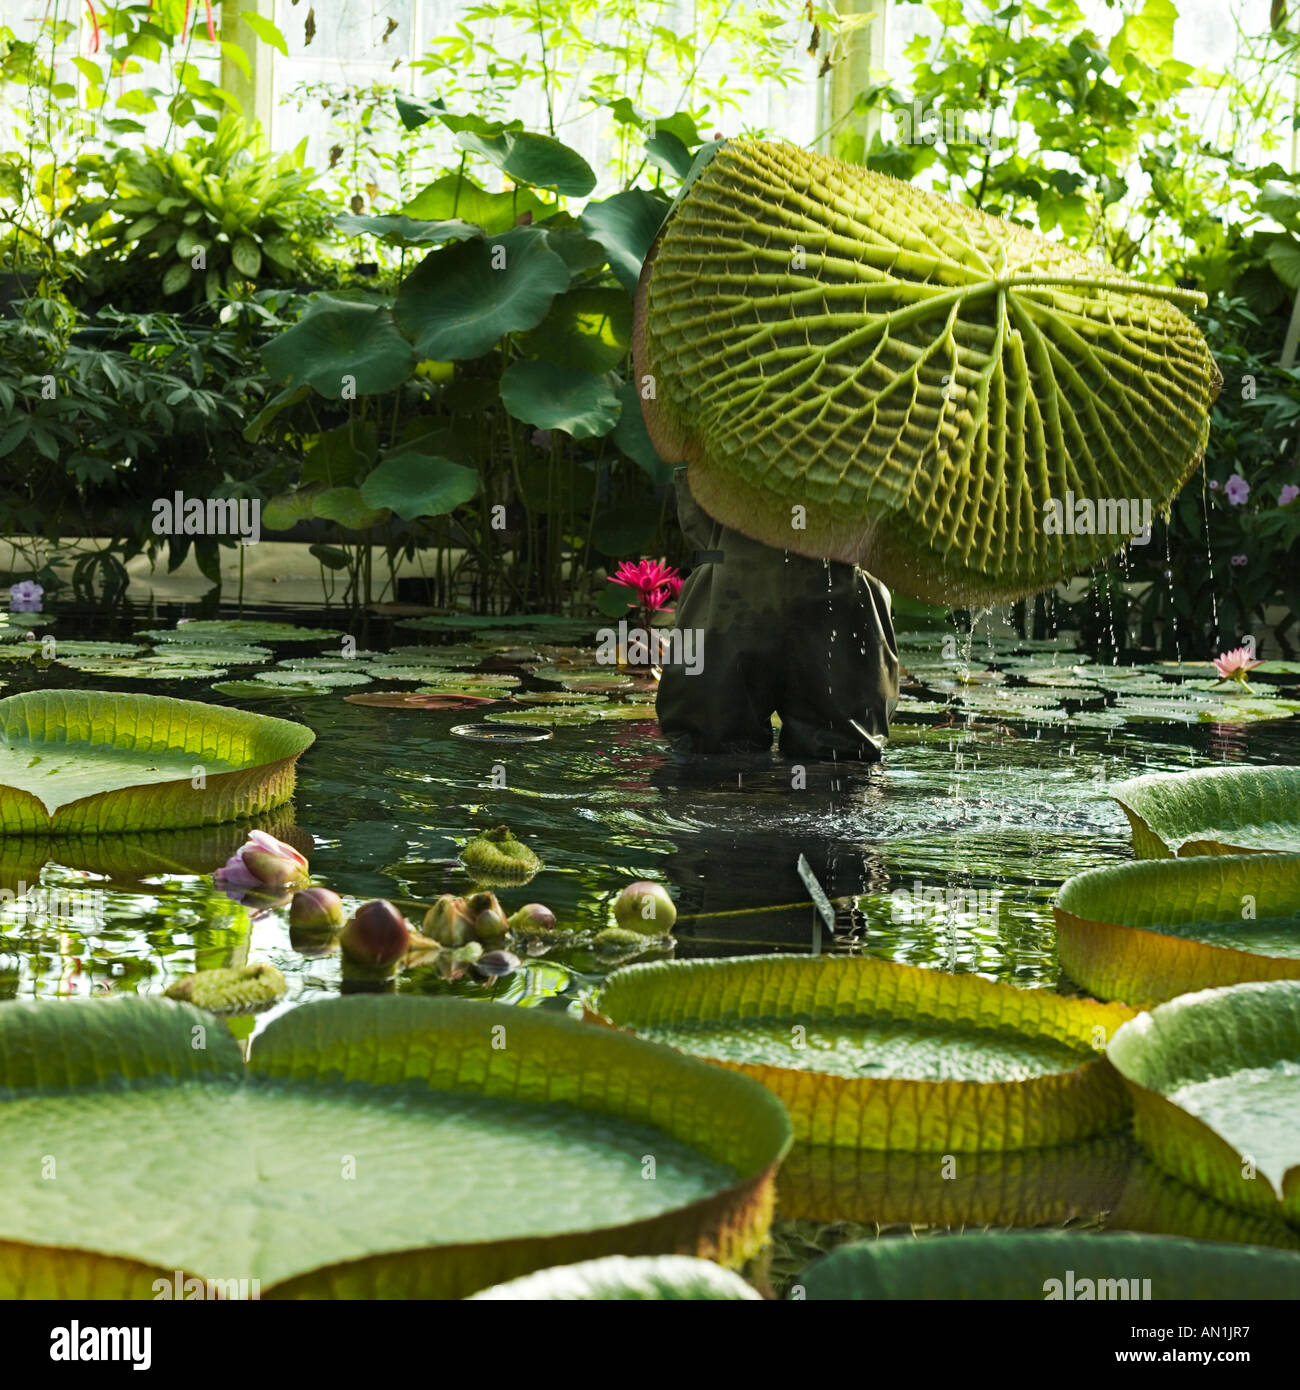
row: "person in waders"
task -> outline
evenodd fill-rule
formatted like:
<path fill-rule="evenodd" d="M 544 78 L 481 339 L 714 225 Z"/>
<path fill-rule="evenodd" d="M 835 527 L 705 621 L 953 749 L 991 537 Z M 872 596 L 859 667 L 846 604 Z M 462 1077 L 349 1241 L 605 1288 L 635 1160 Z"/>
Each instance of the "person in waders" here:
<path fill-rule="evenodd" d="M 864 571 L 848 563 L 815 559 L 767 546 L 711 519 L 691 496 L 686 468 L 677 469 L 674 480 L 679 524 L 696 554 L 676 605 L 675 626 L 702 632 L 702 658 L 694 675 L 682 662 L 664 665 L 655 704 L 661 731 L 679 754 L 771 752 L 774 711 L 780 719 L 779 750 L 788 757 L 845 761 L 878 761 L 898 697 L 899 665 L 888 589 Z"/>

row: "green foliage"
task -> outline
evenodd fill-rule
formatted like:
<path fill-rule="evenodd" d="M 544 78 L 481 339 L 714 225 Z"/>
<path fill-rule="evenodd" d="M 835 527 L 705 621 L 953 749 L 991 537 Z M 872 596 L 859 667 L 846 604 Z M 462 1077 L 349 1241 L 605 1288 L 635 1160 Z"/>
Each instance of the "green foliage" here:
<path fill-rule="evenodd" d="M 304 167 L 305 141 L 293 151 L 272 158 L 260 137 L 249 132 L 236 117 L 224 116 L 213 133 L 189 138 L 179 150 L 121 148 L 101 164 L 94 155 L 79 160 L 83 173 L 97 177 L 107 191 L 105 199 L 84 201 L 69 213 L 70 220 L 86 227 L 95 247 L 83 265 L 88 295 L 127 308 L 157 305 L 158 298 L 180 304 L 217 303 L 224 294 L 298 279 L 309 261 L 308 246 L 327 232 L 330 219 L 326 200 L 310 190 L 314 175 Z"/>

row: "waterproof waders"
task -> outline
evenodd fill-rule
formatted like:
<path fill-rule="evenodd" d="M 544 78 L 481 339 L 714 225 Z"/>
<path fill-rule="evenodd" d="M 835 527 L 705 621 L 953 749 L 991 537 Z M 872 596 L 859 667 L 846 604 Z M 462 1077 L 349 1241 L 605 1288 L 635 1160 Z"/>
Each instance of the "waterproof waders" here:
<path fill-rule="evenodd" d="M 899 670 L 888 589 L 863 571 L 843 562 L 826 562 L 768 547 L 714 521 L 694 502 L 682 467 L 675 478 L 679 523 L 698 554 L 676 604 L 676 627 L 703 633 L 698 673 L 691 675 L 682 663 L 664 665 L 655 706 L 662 731 L 678 751 L 700 754 L 771 751 L 773 711 L 781 717 L 779 751 L 791 757 L 877 761 L 897 699 Z"/>

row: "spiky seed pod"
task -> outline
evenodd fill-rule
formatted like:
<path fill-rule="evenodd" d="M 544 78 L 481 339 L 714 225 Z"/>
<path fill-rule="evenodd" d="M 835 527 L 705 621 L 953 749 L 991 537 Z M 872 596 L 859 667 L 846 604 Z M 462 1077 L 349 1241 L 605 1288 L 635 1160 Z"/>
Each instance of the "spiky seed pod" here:
<path fill-rule="evenodd" d="M 994 601 L 1032 594 L 1122 548 L 1143 524 L 1144 507 L 1163 511 L 1204 455 L 1211 405 L 1222 381 L 1202 335 L 1174 304 L 1204 304 L 1203 294 L 1138 282 L 1024 228 L 877 173 L 782 144 L 748 140 L 723 143 L 676 207 L 645 264 L 637 296 L 633 344 L 636 380 L 654 380 L 655 398 L 642 403 L 651 438 L 665 462 L 688 462 L 691 493 L 713 518 L 763 543 L 807 555 L 857 563 L 903 593 L 934 602 Z M 1076 531 L 1062 514 L 1079 498 L 1091 506 L 1091 531 Z"/>

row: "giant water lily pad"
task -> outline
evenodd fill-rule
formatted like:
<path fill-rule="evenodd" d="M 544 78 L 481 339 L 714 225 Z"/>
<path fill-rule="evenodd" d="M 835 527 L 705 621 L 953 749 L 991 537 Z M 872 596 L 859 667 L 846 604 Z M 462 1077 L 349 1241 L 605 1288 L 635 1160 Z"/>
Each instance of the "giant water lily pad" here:
<path fill-rule="evenodd" d="M 206 825 L 256 815 L 287 800 L 293 793 L 297 757 L 314 741 L 313 733 L 302 725 L 257 714 L 178 699 L 93 691 L 49 691 L 19 694 L 0 701 L 0 833 L 77 835 Z"/>
<path fill-rule="evenodd" d="M 1130 508 L 1141 498 L 1161 508 L 1174 497 L 1201 459 L 1220 378 L 1204 338 L 1175 305 L 1205 303 L 1200 294 L 1143 284 L 1024 228 L 867 169 L 780 144 L 743 140 L 723 143 L 673 210 L 639 281 L 634 342 L 636 380 L 657 382 L 656 399 L 642 403 L 651 439 L 664 462 L 688 462 L 691 493 L 710 516 L 774 547 L 862 564 L 892 588 L 930 602 L 997 600 L 1031 594 L 1121 548 L 1140 527 Z M 1091 505 L 1096 524 L 1075 526 L 1077 498 Z"/>
<path fill-rule="evenodd" d="M 1131 823 L 1135 853 L 1141 858 L 1292 851 L 1300 851 L 1300 767 L 1232 767 L 1196 769 L 1172 774 L 1152 774 L 1120 783 L 1110 790 Z"/>
<path fill-rule="evenodd" d="M 783 1220 L 964 1226 L 971 1225 L 1031 1226 L 1097 1214 L 1111 1209 L 1121 1197 L 1135 1150 L 1128 1135 L 1116 1133 L 1065 1146 L 955 1155 L 938 1162 L 932 1154 L 796 1144 L 783 1163 L 778 1177 L 778 1209 Z"/>
<path fill-rule="evenodd" d="M 1300 980 L 1273 980 L 1185 994 L 1133 1019 L 1112 1038 L 1108 1055 L 1130 1090 L 1134 1105 L 1136 1138 L 1157 1165 L 1187 1185 L 1238 1208 L 1300 1224 L 1300 1010 Z"/>
<path fill-rule="evenodd" d="M 598 999 L 599 1019 L 754 1076 L 772 1089 L 788 1107 L 800 1142 L 920 1152 L 961 1153 L 1070 1143 L 1118 1127 L 1128 1110 L 1117 1077 L 1098 1052 L 1132 1009 L 874 959 L 774 955 L 763 957 L 665 962 L 630 967 L 611 976 Z"/>
<path fill-rule="evenodd" d="M 228 619 L 183 621 L 175 629 L 156 629 L 142 631 L 136 635 L 164 642 L 229 644 L 232 640 L 240 644 L 264 642 L 289 642 L 341 640 L 345 634 L 338 630 L 308 627 L 272 621 Z"/>
<path fill-rule="evenodd" d="M 541 1271 L 474 1294 L 472 1300 L 529 1301 L 674 1301 L 719 1300 L 762 1301 L 760 1294 L 740 1276 L 710 1261 L 693 1257 L 672 1255 L 635 1257 L 615 1256 Z"/>
<path fill-rule="evenodd" d="M 1231 1247 L 1181 1238 L 1123 1233 L 1090 1233 L 1049 1231 L 875 1241 L 843 1246 L 809 1268 L 799 1280 L 808 1300 L 1079 1300 L 1150 1299 L 1154 1300 L 1291 1299 L 1300 1298 L 1300 1255 L 1284 1251 Z"/>
<path fill-rule="evenodd" d="M 1300 854 L 1260 854 L 1145 860 L 1094 869 L 1066 881 L 1054 907 L 1060 960 L 1068 975 L 1099 997 L 1141 1003 L 1161 1002 L 1187 992 L 1253 980 L 1300 978 Z"/>
<path fill-rule="evenodd" d="M 356 997 L 308 1004 L 276 1019 L 255 1039 L 248 1067 L 221 1023 L 189 1005 L 136 997 L 45 1005 L 17 1001 L 0 1010 L 0 1118 L 10 1152 L 56 1155 L 59 1181 L 43 1181 L 39 1162 L 15 1165 L 0 1193 L 0 1240 L 61 1261 L 70 1275 L 63 1292 L 104 1257 L 205 1277 L 259 1280 L 263 1297 L 457 1297 L 536 1269 L 614 1253 L 706 1253 L 735 1266 L 758 1250 L 771 1217 L 773 1173 L 789 1142 L 789 1121 L 762 1087 L 671 1052 L 540 1011 L 456 1000 Z M 0 1262 L 0 1296 L 43 1296 L 50 1288 L 20 1272 L 35 1262 Z M 204 1200 L 194 1201 L 195 1173 L 203 1173 Z M 654 1157 L 655 1181 L 644 1180 L 646 1156 Z"/>

